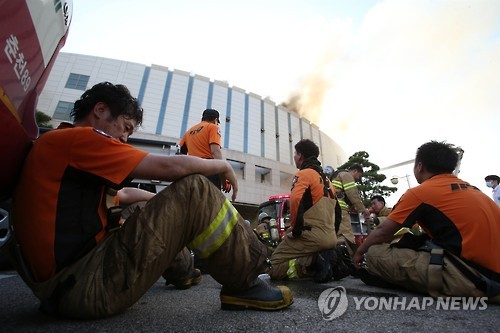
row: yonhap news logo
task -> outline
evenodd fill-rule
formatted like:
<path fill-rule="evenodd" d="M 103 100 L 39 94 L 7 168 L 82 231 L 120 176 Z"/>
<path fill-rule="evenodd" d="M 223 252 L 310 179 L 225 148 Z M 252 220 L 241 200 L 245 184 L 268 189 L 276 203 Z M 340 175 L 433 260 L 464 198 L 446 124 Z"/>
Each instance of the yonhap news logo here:
<path fill-rule="evenodd" d="M 333 288 L 328 288 L 322 292 L 318 299 L 318 306 L 324 320 L 332 320 L 339 317 L 345 313 L 347 309 L 348 305 L 348 301 L 346 291 L 344 287 L 340 286 Z"/>
<path fill-rule="evenodd" d="M 355 310 L 374 311 L 378 310 L 407 311 L 423 311 L 427 309 L 434 309 L 440 311 L 450 311 L 463 310 L 467 311 L 486 310 L 488 297 L 439 297 L 435 298 L 431 297 L 401 297 L 397 296 L 393 297 L 364 297 L 353 297 Z M 330 321 L 343 315 L 347 310 L 349 303 L 346 290 L 343 286 L 336 286 L 338 287 L 325 289 L 320 295 L 318 299 L 318 307 L 324 320 Z"/>

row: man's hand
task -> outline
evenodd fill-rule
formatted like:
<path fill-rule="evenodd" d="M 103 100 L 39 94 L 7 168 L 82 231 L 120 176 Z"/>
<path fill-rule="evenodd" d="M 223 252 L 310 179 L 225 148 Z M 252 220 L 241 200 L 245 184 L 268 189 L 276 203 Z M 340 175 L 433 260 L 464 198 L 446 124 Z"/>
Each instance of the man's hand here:
<path fill-rule="evenodd" d="M 372 231 L 364 241 L 358 248 L 352 259 L 353 264 L 358 268 L 360 268 L 364 258 L 364 255 L 368 250 L 370 246 L 383 243 L 389 243 L 393 238 L 395 233 L 401 226 L 401 225 L 387 218 L 384 222 L 379 225 L 376 229 Z"/>
<path fill-rule="evenodd" d="M 225 179 L 221 186 L 223 188 L 221 188 L 224 193 L 228 193 L 230 192 L 232 187 L 230 181 L 226 179 Z"/>
<path fill-rule="evenodd" d="M 222 191 L 226 193 L 230 192 L 232 187 L 233 192 L 231 198 L 232 201 L 236 201 L 235 200 L 237 196 L 238 188 L 238 184 L 236 178 L 236 176 L 232 167 L 227 161 L 223 161 L 225 162 L 227 166 L 225 172 L 221 173 L 220 175 Z"/>
<path fill-rule="evenodd" d="M 359 269 L 363 268 L 362 267 L 362 264 L 364 260 L 364 253 L 360 252 L 358 248 L 352 259 L 352 262 L 355 267 Z"/>

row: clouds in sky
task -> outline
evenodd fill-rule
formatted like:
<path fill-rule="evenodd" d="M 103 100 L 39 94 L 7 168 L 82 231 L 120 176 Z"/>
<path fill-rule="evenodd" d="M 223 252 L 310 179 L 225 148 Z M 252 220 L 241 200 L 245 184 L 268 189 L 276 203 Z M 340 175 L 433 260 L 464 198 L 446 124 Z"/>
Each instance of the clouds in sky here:
<path fill-rule="evenodd" d="M 298 109 L 344 147 L 349 155 L 359 150 L 367 150 L 372 161 L 382 167 L 413 158 L 416 147 L 431 139 L 444 140 L 459 145 L 465 150 L 461 176 L 490 194 L 483 181 L 485 174 L 500 173 L 500 156 L 498 149 L 500 114 L 500 1 L 474 0 L 446 0 L 324 1 L 320 0 L 300 1 L 172 1 L 112 1 L 74 0 L 74 15 L 67 44 L 63 51 L 94 55 L 185 70 L 229 83 L 273 100 L 278 104 L 293 97 Z M 411 166 L 398 172 L 412 173 Z"/>

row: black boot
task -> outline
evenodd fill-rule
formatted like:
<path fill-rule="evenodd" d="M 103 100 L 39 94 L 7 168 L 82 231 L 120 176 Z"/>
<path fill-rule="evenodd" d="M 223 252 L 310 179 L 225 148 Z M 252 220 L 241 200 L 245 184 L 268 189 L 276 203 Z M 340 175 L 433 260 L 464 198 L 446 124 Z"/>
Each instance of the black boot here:
<path fill-rule="evenodd" d="M 333 275 L 332 264 L 337 261 L 337 254 L 333 249 L 329 249 L 318 253 L 315 260 L 314 267 L 315 272 L 313 280 L 318 283 L 323 283 L 331 281 Z"/>
<path fill-rule="evenodd" d="M 272 311 L 282 309 L 287 307 L 293 303 L 293 297 L 289 288 L 285 286 L 273 286 L 269 281 L 269 279 L 265 279 L 258 277 L 249 289 L 236 291 L 228 290 L 223 287 L 220 293 L 221 309 L 226 310 L 243 310 L 249 308 L 259 310 L 263 310 Z"/>
<path fill-rule="evenodd" d="M 345 245 L 338 245 L 335 250 L 337 257 L 337 262 L 333 265 L 332 269 L 333 273 L 333 278 L 337 281 L 345 277 L 349 276 L 354 268 L 352 261 L 347 248 Z"/>
<path fill-rule="evenodd" d="M 375 275 L 371 274 L 365 269 L 364 268 L 359 270 L 360 279 L 366 284 L 372 286 L 391 289 L 392 288 L 396 288 L 396 286 Z"/>

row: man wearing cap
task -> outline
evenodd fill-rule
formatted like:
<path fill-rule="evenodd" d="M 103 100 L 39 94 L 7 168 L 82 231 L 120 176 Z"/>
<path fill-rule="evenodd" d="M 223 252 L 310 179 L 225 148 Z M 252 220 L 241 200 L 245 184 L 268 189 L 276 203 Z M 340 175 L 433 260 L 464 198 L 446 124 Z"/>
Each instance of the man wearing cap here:
<path fill-rule="evenodd" d="M 206 159 L 222 159 L 221 146 L 221 134 L 218 125 L 220 123 L 219 118 L 219 112 L 214 109 L 205 109 L 202 115 L 202 121 L 189 129 L 184 135 L 179 144 L 181 154 L 195 156 Z M 217 188 L 221 189 L 221 181 L 218 175 L 212 175 L 207 177 Z"/>

